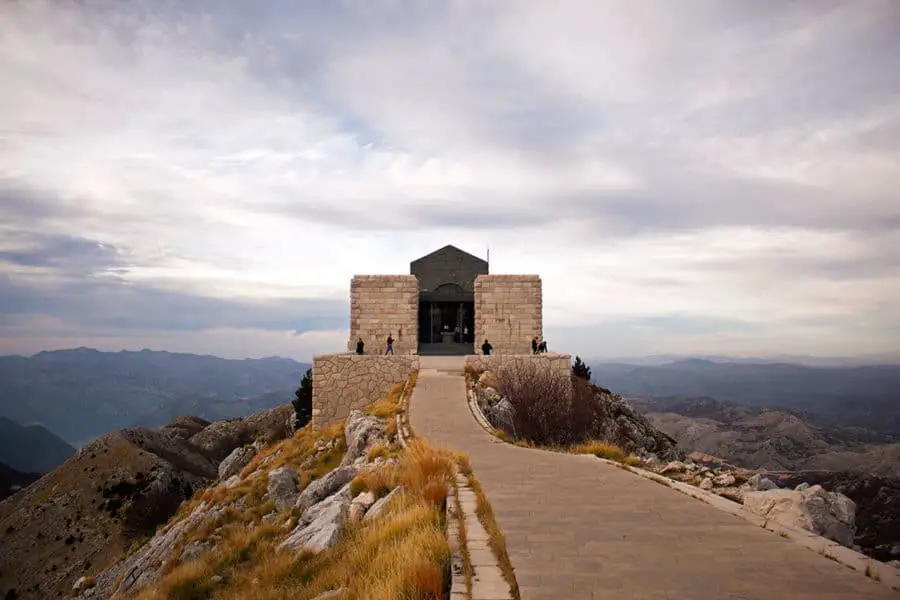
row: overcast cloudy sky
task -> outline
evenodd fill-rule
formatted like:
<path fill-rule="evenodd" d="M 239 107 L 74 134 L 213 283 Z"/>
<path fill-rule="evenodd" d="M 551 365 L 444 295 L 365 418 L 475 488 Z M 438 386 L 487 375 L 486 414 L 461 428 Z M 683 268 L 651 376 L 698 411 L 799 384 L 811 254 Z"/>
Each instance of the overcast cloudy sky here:
<path fill-rule="evenodd" d="M 171 1 L 123 2 L 10 0 L 0 10 L 0 354 L 85 345 L 107 350 L 153 348 L 241 356 L 281 355 L 303 359 L 347 344 L 349 280 L 354 273 L 407 273 L 409 261 L 449 243 L 482 257 L 490 244 L 492 273 L 538 273 L 543 277 L 545 333 L 553 348 L 593 356 L 676 354 L 900 356 L 900 3 L 893 0 L 725 1 L 536 1 Z"/>

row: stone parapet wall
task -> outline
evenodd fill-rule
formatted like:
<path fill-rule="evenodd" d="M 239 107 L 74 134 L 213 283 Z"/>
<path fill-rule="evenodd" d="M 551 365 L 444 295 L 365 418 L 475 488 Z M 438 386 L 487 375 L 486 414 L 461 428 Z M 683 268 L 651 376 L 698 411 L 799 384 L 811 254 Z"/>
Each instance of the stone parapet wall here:
<path fill-rule="evenodd" d="M 415 355 L 357 355 L 353 353 L 315 356 L 313 360 L 313 410 L 312 420 L 314 429 L 323 427 L 348 416 L 351 410 L 360 409 L 385 396 L 395 384 L 406 382 L 411 373 L 419 369 L 419 357 Z"/>
<path fill-rule="evenodd" d="M 492 346 L 494 354 L 514 354 L 525 355 L 531 353 L 531 341 L 535 336 L 542 338 L 542 285 L 540 277 L 536 275 L 479 275 L 475 280 L 474 292 L 475 314 L 475 348 L 480 354 L 480 347 L 486 338 Z"/>
<path fill-rule="evenodd" d="M 498 372 L 508 365 L 526 365 L 530 368 L 540 369 L 553 374 L 563 376 L 571 376 L 571 354 L 544 353 L 535 355 L 531 354 L 519 355 L 467 355 L 465 359 L 465 367 L 480 371 L 489 371 Z"/>
<path fill-rule="evenodd" d="M 350 336 L 347 349 L 354 352 L 358 337 L 362 337 L 365 344 L 366 355 L 384 354 L 386 347 L 386 339 L 390 333 L 394 339 L 393 349 L 395 354 L 415 354 L 418 349 L 418 305 L 419 291 L 417 278 L 412 275 L 356 275 L 351 282 L 351 303 Z"/>

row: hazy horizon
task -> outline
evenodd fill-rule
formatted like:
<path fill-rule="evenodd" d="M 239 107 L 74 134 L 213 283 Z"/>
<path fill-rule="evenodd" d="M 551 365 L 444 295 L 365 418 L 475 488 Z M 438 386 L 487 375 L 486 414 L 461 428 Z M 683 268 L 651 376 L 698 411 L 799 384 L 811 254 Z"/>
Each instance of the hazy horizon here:
<path fill-rule="evenodd" d="M 792 2 L 690 0 L 685 3 L 566 0 L 559 2 L 336 3 L 134 0 L 32 0 L 4 4 L 0 24 L 0 286 L 0 353 L 29 353 L 60 347 L 156 348 L 222 355 L 301 357 L 346 349 L 350 279 L 356 273 L 408 273 L 409 262 L 449 243 L 483 258 L 490 246 L 491 272 L 540 274 L 544 288 L 544 333 L 552 349 L 585 356 L 793 356 L 900 357 L 900 68 L 900 3 L 887 0 Z"/>

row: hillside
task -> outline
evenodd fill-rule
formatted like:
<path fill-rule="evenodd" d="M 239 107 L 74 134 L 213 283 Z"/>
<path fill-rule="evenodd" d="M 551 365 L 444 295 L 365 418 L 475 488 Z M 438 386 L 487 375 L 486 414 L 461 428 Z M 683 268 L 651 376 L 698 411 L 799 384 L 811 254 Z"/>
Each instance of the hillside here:
<path fill-rule="evenodd" d="M 40 478 L 40 474 L 36 473 L 24 473 L 14 469 L 5 464 L 0 461 L 0 501 L 21 490 Z"/>
<path fill-rule="evenodd" d="M 289 405 L 237 420 L 212 423 L 192 417 L 183 417 L 162 428 L 130 428 L 106 434 L 83 447 L 61 465 L 21 492 L 0 502 L 0 529 L 3 533 L 3 542 L 0 546 L 0 590 L 16 589 L 20 598 L 49 598 L 69 592 L 74 580 L 113 560 L 131 546 L 153 535 L 157 526 L 165 522 L 183 502 L 218 476 L 221 461 L 235 449 L 258 440 L 278 441 L 290 433 L 289 421 L 293 409 Z"/>
<path fill-rule="evenodd" d="M 76 452 L 74 448 L 42 426 L 37 425 L 23 426 L 7 418 L 0 417 L 0 462 L 5 463 L 13 469 L 24 472 L 41 473 L 46 473 L 61 464 Z"/>
<path fill-rule="evenodd" d="M 706 397 L 758 407 L 781 407 L 801 415 L 807 422 L 823 427 L 859 427 L 873 431 L 884 437 L 881 441 L 900 441 L 900 365 L 882 365 L 851 367 L 814 367 L 781 363 L 767 364 L 715 362 L 692 359 L 661 365 L 634 365 L 596 362 L 591 364 L 593 378 L 605 387 L 623 395 L 647 398 L 674 397 Z"/>
<path fill-rule="evenodd" d="M 193 411 L 200 417 L 242 416 L 257 410 L 289 402 L 309 365 L 282 358 L 228 360 L 215 357 L 145 350 L 137 352 L 102 352 L 85 348 L 37 353 L 33 357 L 0 356 L 0 415 L 21 423 L 40 423 L 71 444 L 78 445 L 112 430 L 137 425 L 158 426 L 187 411 L 181 409 L 182 403 L 201 410 L 205 402 L 217 405 L 215 409 Z"/>

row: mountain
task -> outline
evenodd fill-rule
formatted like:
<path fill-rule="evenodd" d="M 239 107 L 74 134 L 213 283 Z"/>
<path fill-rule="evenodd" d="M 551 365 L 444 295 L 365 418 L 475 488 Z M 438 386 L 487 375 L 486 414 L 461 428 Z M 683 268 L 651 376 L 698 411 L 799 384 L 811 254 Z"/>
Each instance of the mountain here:
<path fill-rule="evenodd" d="M 75 452 L 74 448 L 42 426 L 34 425 L 25 427 L 7 418 L 0 417 L 0 462 L 4 463 L 13 469 L 22 472 L 44 473 L 53 469 L 65 461 Z"/>
<path fill-rule="evenodd" d="M 220 464 L 236 449 L 255 447 L 283 439 L 294 431 L 289 422 L 294 408 L 288 404 L 240 419 L 210 422 L 194 417 L 181 417 L 166 426 L 154 428 L 132 427 L 108 433 L 82 447 L 64 463 L 24 489 L 0 502 L 0 591 L 10 597 L 39 599 L 70 596 L 73 583 L 81 576 L 91 574 L 148 538 L 188 499 L 218 477 Z"/>
<path fill-rule="evenodd" d="M 621 363 L 591 363 L 593 379 L 601 385 L 625 396 L 651 397 L 708 397 L 755 407 L 784 408 L 803 416 L 804 420 L 822 427 L 859 427 L 893 437 L 894 441 L 900 441 L 900 365 L 878 365 L 847 367 L 816 367 L 783 363 L 725 363 L 699 359 L 687 359 L 660 365 L 633 365 Z"/>
<path fill-rule="evenodd" d="M 206 402 L 218 406 L 211 412 L 239 416 L 260 407 L 267 401 L 272 406 L 289 402 L 309 365 L 283 358 L 229 360 L 216 357 L 145 350 L 140 351 L 104 352 L 86 348 L 43 352 L 30 357 L 0 356 L 0 414 L 21 423 L 40 423 L 70 443 L 78 445 L 112 430 L 138 424 L 161 425 L 174 416 L 188 413 L 181 406 L 196 408 Z M 192 412 L 204 415 L 203 409 Z"/>
<path fill-rule="evenodd" d="M 653 425 L 677 440 L 680 447 L 723 458 L 730 463 L 746 468 L 790 471 L 809 470 L 847 471 L 889 477 L 900 477 L 900 443 L 892 443 L 892 436 L 858 428 L 822 427 L 807 422 L 800 416 L 786 409 L 754 407 L 707 398 L 632 398 L 628 401 L 647 416 Z"/>
<path fill-rule="evenodd" d="M 41 475 L 37 473 L 24 473 L 10 467 L 0 461 L 0 500 L 4 499 L 29 485 L 40 478 Z"/>

